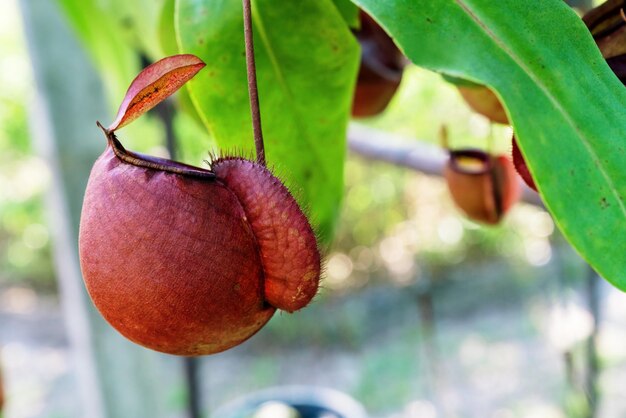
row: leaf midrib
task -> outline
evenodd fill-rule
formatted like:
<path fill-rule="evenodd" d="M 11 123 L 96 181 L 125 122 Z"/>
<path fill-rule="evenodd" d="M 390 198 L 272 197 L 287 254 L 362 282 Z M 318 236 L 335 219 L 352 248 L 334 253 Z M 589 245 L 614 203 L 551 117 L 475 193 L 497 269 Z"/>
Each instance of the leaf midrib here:
<path fill-rule="evenodd" d="M 577 134 L 602 176 L 604 178 L 620 209 L 625 219 L 626 217 L 626 208 L 621 200 L 614 183 L 600 162 L 598 157 L 589 140 L 571 117 L 565 110 L 551 93 L 549 89 L 535 75 L 513 51 L 507 48 L 506 44 L 493 33 L 480 19 L 469 6 L 462 0 L 454 0 L 457 5 L 477 24 L 479 28 L 501 48 L 522 70 L 535 84 L 544 94 L 562 116 L 566 122 Z"/>

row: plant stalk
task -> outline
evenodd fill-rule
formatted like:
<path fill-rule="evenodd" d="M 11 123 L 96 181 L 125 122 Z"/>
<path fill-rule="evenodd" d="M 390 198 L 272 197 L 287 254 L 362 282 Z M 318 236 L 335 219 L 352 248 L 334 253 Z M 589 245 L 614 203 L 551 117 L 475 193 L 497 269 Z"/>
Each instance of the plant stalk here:
<path fill-rule="evenodd" d="M 252 120 L 254 138 L 256 150 L 256 162 L 265 166 L 265 154 L 261 123 L 260 108 L 259 103 L 254 50 L 251 10 L 251 0 L 242 0 L 243 6 L 244 35 L 245 39 L 245 48 L 247 71 L 248 88 Z"/>

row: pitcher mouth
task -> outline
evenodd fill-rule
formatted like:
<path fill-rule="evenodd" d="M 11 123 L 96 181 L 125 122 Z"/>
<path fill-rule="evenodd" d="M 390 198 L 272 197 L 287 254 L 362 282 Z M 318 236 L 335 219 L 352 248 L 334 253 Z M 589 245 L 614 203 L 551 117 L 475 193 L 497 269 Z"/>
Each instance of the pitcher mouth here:
<path fill-rule="evenodd" d="M 481 175 L 490 171 L 493 165 L 491 156 L 485 152 L 477 149 L 466 149 L 462 150 L 450 150 L 450 167 L 457 172 L 470 175 Z M 464 164 L 460 162 L 464 159 L 471 160 L 471 162 L 476 162 L 477 167 L 475 168 L 466 163 Z"/>
<path fill-rule="evenodd" d="M 201 179 L 213 180 L 217 177 L 212 171 L 172 160 L 166 158 L 162 158 L 126 150 L 125 148 L 117 138 L 113 132 L 105 128 L 97 121 L 97 126 L 102 130 L 106 137 L 109 145 L 112 149 L 115 155 L 124 162 L 137 166 L 168 172 Z"/>

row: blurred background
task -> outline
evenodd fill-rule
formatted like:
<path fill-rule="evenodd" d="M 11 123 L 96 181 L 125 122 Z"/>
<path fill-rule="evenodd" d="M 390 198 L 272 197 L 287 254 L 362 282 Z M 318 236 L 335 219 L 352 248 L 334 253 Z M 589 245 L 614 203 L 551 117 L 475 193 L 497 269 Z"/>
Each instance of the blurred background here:
<path fill-rule="evenodd" d="M 198 360 L 199 402 L 203 416 L 246 394 L 277 385 L 313 385 L 341 390 L 362 404 L 371 417 L 401 418 L 470 417 L 510 418 L 519 417 L 626 417 L 626 296 L 595 276 L 560 236 L 549 214 L 539 206 L 519 203 L 498 227 L 483 227 L 468 220 L 453 206 L 443 179 L 350 154 L 345 171 L 345 198 L 338 232 L 328 256 L 322 292 L 311 307 L 292 315 L 278 313 L 260 333 L 238 348 Z M 77 124 L 71 103 L 66 109 L 41 109 L 68 99 L 67 92 L 54 97 L 54 76 L 41 69 L 37 76 L 32 68 L 46 67 L 45 54 L 37 49 L 36 8 L 49 2 L 3 0 L 0 16 L 0 337 L 0 359 L 5 395 L 4 418 L 58 418 L 93 417 L 84 412 L 85 402 L 107 412 L 102 417 L 188 416 L 189 391 L 181 360 L 134 347 L 109 329 L 91 309 L 79 283 L 70 284 L 76 274 L 63 258 L 71 237 L 63 237 L 62 230 L 76 218 L 81 199 L 67 197 L 84 186 L 85 179 L 66 179 L 63 189 L 53 181 L 56 172 L 63 178 L 63 159 L 84 151 L 80 138 L 100 137 L 92 120 Z M 383 132 L 438 145 L 441 126 L 448 127 L 450 146 L 477 145 L 504 153 L 509 152 L 510 128 L 491 126 L 485 118 L 471 112 L 455 89 L 437 75 L 410 66 L 404 76 L 400 90 L 384 114 L 360 123 L 359 132 Z M 167 156 L 163 118 L 146 117 L 124 135 L 130 149 Z M 182 113 L 174 118 L 174 128 L 182 141 L 179 158 L 197 165 L 205 158 L 210 138 Z M 82 73 L 76 76 L 76 95 L 104 96 L 100 88 L 84 89 L 91 81 Z M 55 148 L 44 139 L 52 132 L 75 145 Z M 51 47 L 61 59 L 79 45 L 76 41 Z M 88 59 L 81 55 L 81 63 L 66 62 L 70 70 L 82 65 L 92 72 Z M 62 111 L 70 112 L 65 123 L 49 117 Z M 94 105 L 104 120 L 113 109 Z M 146 403 L 152 405 L 154 413 L 139 412 Z M 83 161 L 88 168 L 94 158 Z"/>

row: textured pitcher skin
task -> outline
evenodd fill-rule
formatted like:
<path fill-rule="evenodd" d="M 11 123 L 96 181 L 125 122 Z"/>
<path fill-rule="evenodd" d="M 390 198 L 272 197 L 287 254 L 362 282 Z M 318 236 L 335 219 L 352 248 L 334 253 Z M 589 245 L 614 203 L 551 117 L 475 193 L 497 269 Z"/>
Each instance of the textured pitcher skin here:
<path fill-rule="evenodd" d="M 205 169 L 166 159 L 127 151 L 116 137 L 115 131 L 134 120 L 167 98 L 206 65 L 198 58 L 188 53 L 164 58 L 144 68 L 132 82 L 119 109 L 116 119 L 107 129 L 97 121 L 107 140 L 107 147 L 92 168 L 83 203 L 79 234 L 79 256 L 85 285 L 93 303 L 107 321 L 124 336 L 142 346 L 169 354 L 191 356 L 218 353 L 239 344 L 252 336 L 267 323 L 277 309 L 293 312 L 306 306 L 317 293 L 321 271 L 321 258 L 315 234 L 307 218 L 290 192 L 265 166 L 264 157 L 255 162 L 239 157 L 220 157 L 211 162 L 211 169 Z"/>
<path fill-rule="evenodd" d="M 518 180 L 518 176 L 512 161 L 506 156 L 502 155 L 495 158 L 496 168 L 498 170 L 497 177 L 500 183 L 502 204 L 502 212 L 501 216 L 503 216 L 520 200 L 521 194 L 521 188 Z"/>
<path fill-rule="evenodd" d="M 293 312 L 306 306 L 317 293 L 321 266 L 320 253 L 315 235 L 306 217 L 289 191 L 267 168 L 241 158 L 223 158 L 212 163 L 212 168 L 218 178 L 228 186 L 239 198 L 253 231 L 258 245 L 264 272 L 264 295 L 267 302 L 282 310 Z"/>
<path fill-rule="evenodd" d="M 81 266 L 87 289 L 94 303 L 109 323 L 130 340 L 157 351 L 180 355 L 199 355 L 220 352 L 238 344 L 255 334 L 273 315 L 275 308 L 265 302 L 263 291 L 263 269 L 255 237 L 237 196 L 220 181 L 200 179 L 133 165 L 119 160 L 109 145 L 93 167 L 84 199 L 79 238 Z"/>

